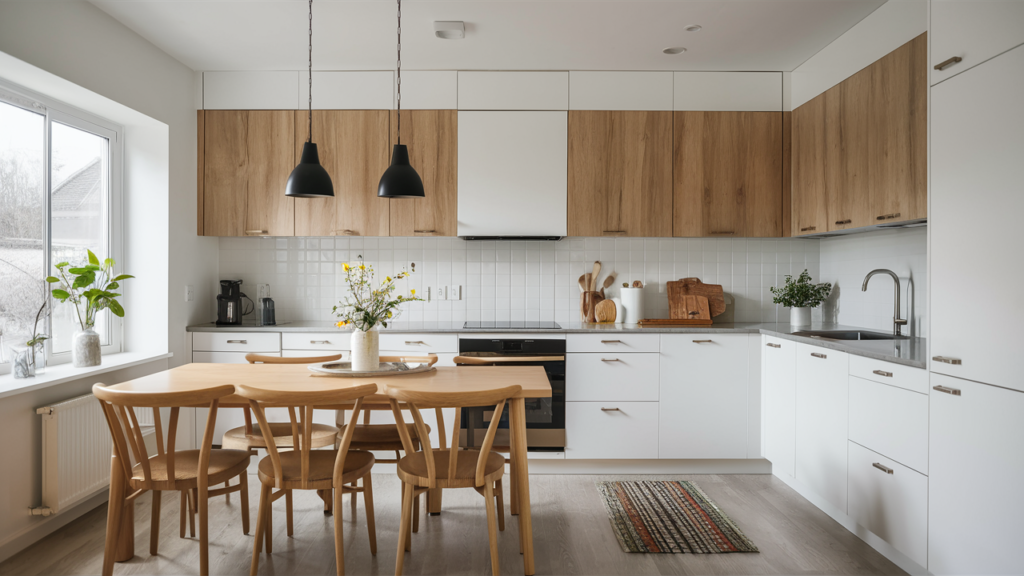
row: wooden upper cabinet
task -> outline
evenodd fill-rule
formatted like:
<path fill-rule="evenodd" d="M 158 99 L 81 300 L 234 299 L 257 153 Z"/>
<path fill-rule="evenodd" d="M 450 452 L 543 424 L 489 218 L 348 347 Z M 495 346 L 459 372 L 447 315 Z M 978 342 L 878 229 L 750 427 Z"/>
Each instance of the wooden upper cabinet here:
<path fill-rule="evenodd" d="M 674 218 L 673 235 L 680 237 L 780 237 L 782 232 L 783 140 L 782 136 L 783 116 L 781 112 L 695 112 L 675 112 L 674 144 Z"/>
<path fill-rule="evenodd" d="M 388 199 L 377 198 L 378 181 L 390 162 L 388 110 L 314 110 L 312 126 L 313 141 L 317 144 L 320 161 L 332 179 L 335 197 L 320 199 L 296 199 L 295 228 L 297 236 L 329 236 L 333 235 L 388 236 L 390 213 Z M 292 141 L 296 158 L 300 157 L 302 148 L 307 139 L 309 119 L 308 111 L 288 112 L 294 115 L 295 125 Z"/>
<path fill-rule="evenodd" d="M 457 236 L 457 200 L 458 114 L 456 110 L 403 110 L 401 127 L 402 141 L 408 148 L 411 164 L 423 181 L 425 198 L 390 199 L 390 236 Z M 392 143 L 398 143 L 397 112 L 392 112 Z"/>
<path fill-rule="evenodd" d="M 870 69 L 865 69 L 824 93 L 825 151 L 824 157 L 825 183 L 826 230 L 831 231 L 862 227 L 871 224 L 869 198 L 871 182 L 869 175 L 871 117 L 870 113 L 872 86 Z"/>
<path fill-rule="evenodd" d="M 202 190 L 203 204 L 203 233 L 208 236 L 241 236 L 245 235 L 290 236 L 294 234 L 294 200 L 284 195 L 287 178 L 296 164 L 291 136 L 294 130 L 293 111 L 255 111 L 209 110 L 204 113 L 203 132 L 204 144 L 202 149 L 205 154 L 201 164 L 204 174 Z"/>
<path fill-rule="evenodd" d="M 826 144 L 825 116 L 826 110 L 826 94 L 821 94 L 792 111 L 792 189 L 791 193 L 792 211 L 792 236 L 824 233 L 828 230 L 826 210 L 826 183 L 825 166 Z"/>
<path fill-rule="evenodd" d="M 672 111 L 569 111 L 568 116 L 568 236 L 610 236 L 667 237 L 672 235 Z"/>

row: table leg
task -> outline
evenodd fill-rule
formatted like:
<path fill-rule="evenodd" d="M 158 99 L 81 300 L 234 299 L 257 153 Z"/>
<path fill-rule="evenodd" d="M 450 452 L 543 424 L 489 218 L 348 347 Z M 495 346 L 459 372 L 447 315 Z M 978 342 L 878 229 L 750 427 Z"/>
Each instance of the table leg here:
<path fill-rule="evenodd" d="M 518 493 L 520 537 L 520 543 L 523 554 L 525 576 L 532 576 L 535 572 L 533 549 L 531 506 L 530 501 L 527 456 L 527 450 L 525 406 L 525 399 L 518 398 L 512 400 L 510 415 L 512 419 L 510 432 L 512 436 L 511 449 L 511 458 L 515 464 L 516 486 Z"/>

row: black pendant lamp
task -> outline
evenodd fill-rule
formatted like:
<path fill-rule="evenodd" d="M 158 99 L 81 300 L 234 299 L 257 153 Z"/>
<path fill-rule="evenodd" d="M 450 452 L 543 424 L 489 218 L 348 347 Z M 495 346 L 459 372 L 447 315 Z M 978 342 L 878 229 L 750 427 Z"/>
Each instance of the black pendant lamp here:
<path fill-rule="evenodd" d="M 393 148 L 392 162 L 380 180 L 378 190 L 378 197 L 389 198 L 421 198 L 425 196 L 422 181 L 415 169 L 410 165 L 407 147 L 401 144 L 401 0 L 397 0 L 398 8 L 398 49 L 397 72 L 397 143 Z"/>
<path fill-rule="evenodd" d="M 286 196 L 300 198 L 321 198 L 334 196 L 333 186 L 330 176 L 320 163 L 317 146 L 312 140 L 311 134 L 312 122 L 312 70 L 311 66 L 312 46 L 312 0 L 309 0 L 309 91 L 308 104 L 309 108 L 308 125 L 308 139 L 304 144 L 299 164 L 293 170 L 288 179 L 286 189 Z"/>

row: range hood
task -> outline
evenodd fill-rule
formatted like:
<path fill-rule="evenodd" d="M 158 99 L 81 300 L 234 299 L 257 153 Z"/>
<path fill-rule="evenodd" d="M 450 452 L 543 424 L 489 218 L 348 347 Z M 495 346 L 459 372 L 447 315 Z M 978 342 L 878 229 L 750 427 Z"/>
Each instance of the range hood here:
<path fill-rule="evenodd" d="M 458 200 L 457 235 L 465 240 L 559 240 L 567 235 L 567 113 L 563 111 L 459 111 L 458 116 Z"/>

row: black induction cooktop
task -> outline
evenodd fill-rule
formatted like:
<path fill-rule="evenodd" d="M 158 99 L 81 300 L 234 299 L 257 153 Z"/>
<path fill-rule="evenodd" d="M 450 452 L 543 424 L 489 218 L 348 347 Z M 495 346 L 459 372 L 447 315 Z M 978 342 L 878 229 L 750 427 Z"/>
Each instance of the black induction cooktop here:
<path fill-rule="evenodd" d="M 465 329 L 509 330 L 507 329 L 526 330 L 556 330 L 561 329 L 560 325 L 552 321 L 466 321 L 463 328 Z"/>

